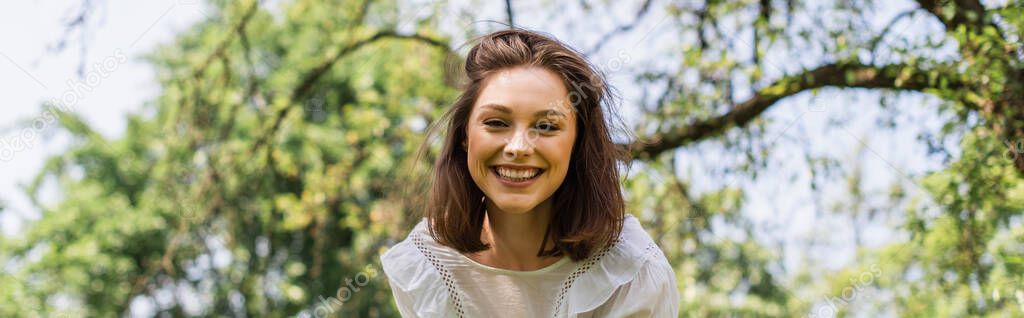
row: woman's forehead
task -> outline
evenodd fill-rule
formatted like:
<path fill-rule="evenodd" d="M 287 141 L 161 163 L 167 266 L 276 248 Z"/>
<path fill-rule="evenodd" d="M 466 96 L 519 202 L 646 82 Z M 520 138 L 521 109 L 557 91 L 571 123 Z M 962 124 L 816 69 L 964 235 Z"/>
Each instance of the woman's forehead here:
<path fill-rule="evenodd" d="M 475 111 L 490 110 L 509 113 L 535 113 L 548 111 L 554 114 L 568 114 L 573 112 L 569 99 L 568 92 L 564 83 L 557 74 L 547 69 L 535 67 L 518 67 L 499 71 L 490 76 L 485 82 L 474 106 Z"/>

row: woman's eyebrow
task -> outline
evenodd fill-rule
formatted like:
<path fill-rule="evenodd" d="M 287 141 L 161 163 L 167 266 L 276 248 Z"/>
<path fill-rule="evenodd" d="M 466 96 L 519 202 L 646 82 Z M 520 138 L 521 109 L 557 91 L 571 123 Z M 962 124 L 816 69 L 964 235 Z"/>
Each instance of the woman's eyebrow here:
<path fill-rule="evenodd" d="M 508 107 L 503 105 L 491 103 L 483 105 L 482 104 L 481 108 L 490 108 L 503 113 L 512 113 L 511 109 Z"/>
<path fill-rule="evenodd" d="M 535 112 L 534 115 L 536 117 L 559 117 L 566 118 L 565 114 L 557 110 L 553 109 L 548 109 Z M 503 113 L 510 114 L 512 113 L 512 109 L 504 105 L 492 103 L 487 103 L 489 104 L 482 105 L 481 108 L 489 108 Z"/>

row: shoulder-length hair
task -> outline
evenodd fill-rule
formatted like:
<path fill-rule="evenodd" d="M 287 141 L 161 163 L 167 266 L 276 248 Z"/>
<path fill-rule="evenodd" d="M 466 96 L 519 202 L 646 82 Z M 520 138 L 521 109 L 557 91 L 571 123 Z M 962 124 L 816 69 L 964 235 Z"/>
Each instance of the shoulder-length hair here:
<path fill-rule="evenodd" d="M 549 226 L 537 256 L 567 255 L 574 261 L 586 260 L 595 250 L 613 242 L 621 233 L 625 208 L 616 161 L 627 157 L 613 142 L 602 104 L 608 106 L 610 115 L 614 115 L 610 90 L 603 75 L 588 63 L 581 54 L 551 37 L 520 29 L 509 29 L 482 36 L 469 52 L 464 65 L 465 82 L 462 93 L 431 130 L 445 126 L 446 132 L 440 155 L 436 160 L 424 215 L 428 219 L 430 235 L 439 243 L 463 253 L 472 253 L 488 249 L 489 245 L 480 241 L 484 217 L 484 194 L 471 177 L 467 165 L 467 151 L 461 146 L 466 139 L 469 116 L 487 77 L 499 70 L 520 66 L 542 67 L 563 77 L 576 118 L 577 132 L 566 177 L 555 193 Z M 549 239 L 555 244 L 553 249 L 545 250 Z M 431 139 L 429 135 L 421 149 L 421 155 Z"/>

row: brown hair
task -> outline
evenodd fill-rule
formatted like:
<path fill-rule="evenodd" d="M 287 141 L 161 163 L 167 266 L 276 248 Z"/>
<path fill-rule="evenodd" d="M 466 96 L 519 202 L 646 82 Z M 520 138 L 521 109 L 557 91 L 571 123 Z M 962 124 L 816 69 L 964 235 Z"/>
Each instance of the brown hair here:
<path fill-rule="evenodd" d="M 577 134 L 566 177 L 555 193 L 549 227 L 537 256 L 567 255 L 576 262 L 588 257 L 598 248 L 609 244 L 619 237 L 623 223 L 625 206 L 616 161 L 626 157 L 613 143 L 602 105 L 609 106 L 609 113 L 614 115 L 610 91 L 602 74 L 590 65 L 582 55 L 552 37 L 520 29 L 508 29 L 482 36 L 469 52 L 464 65 L 466 83 L 460 96 L 431 130 L 446 125 L 446 133 L 441 152 L 435 163 L 432 182 L 424 216 L 428 219 L 430 235 L 441 244 L 463 253 L 477 252 L 490 248 L 480 240 L 484 217 L 484 194 L 471 178 L 467 165 L 467 153 L 461 144 L 466 140 L 469 115 L 487 77 L 498 70 L 521 66 L 541 67 L 560 75 L 564 80 L 577 121 Z M 554 243 L 555 249 L 543 250 L 550 238 Z M 429 134 L 420 154 L 430 141 Z"/>

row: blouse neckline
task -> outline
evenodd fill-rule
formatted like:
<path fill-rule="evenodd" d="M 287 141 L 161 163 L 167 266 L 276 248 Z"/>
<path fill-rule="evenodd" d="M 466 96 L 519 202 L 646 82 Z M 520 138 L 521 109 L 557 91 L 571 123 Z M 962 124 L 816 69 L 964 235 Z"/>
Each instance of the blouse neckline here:
<path fill-rule="evenodd" d="M 498 268 L 480 263 L 463 254 L 458 253 L 460 259 L 474 267 L 487 271 L 500 274 L 509 275 L 528 276 L 544 274 L 552 271 L 560 267 L 564 264 L 569 262 L 570 258 L 566 256 L 563 256 L 556 262 L 539 269 L 526 271 L 515 270 Z"/>
<path fill-rule="evenodd" d="M 429 220 L 425 218 L 417 225 L 405 240 L 389 249 L 382 257 L 382 266 L 393 288 L 411 297 L 408 310 L 421 317 L 435 317 L 466 316 L 467 308 L 474 308 L 472 302 L 464 303 L 466 299 L 473 298 L 459 284 L 459 279 L 471 279 L 475 276 L 467 271 L 507 277 L 501 279 L 517 277 L 532 280 L 565 271 L 569 272 L 561 282 L 561 287 L 556 296 L 552 298 L 555 315 L 561 317 L 576 317 L 580 314 L 593 311 L 611 299 L 619 288 L 633 281 L 642 270 L 651 266 L 659 267 L 671 273 L 671 268 L 661 251 L 641 226 L 636 217 L 626 214 L 619 238 L 609 245 L 596 251 L 585 260 L 567 265 L 572 260 L 565 256 L 555 263 L 534 271 L 519 271 L 496 268 L 478 263 L 451 248 L 439 244 L 429 235 L 427 227 Z M 670 273 L 658 280 L 668 282 L 674 287 L 674 275 Z M 655 283 L 646 278 L 637 283 L 649 285 Z"/>

